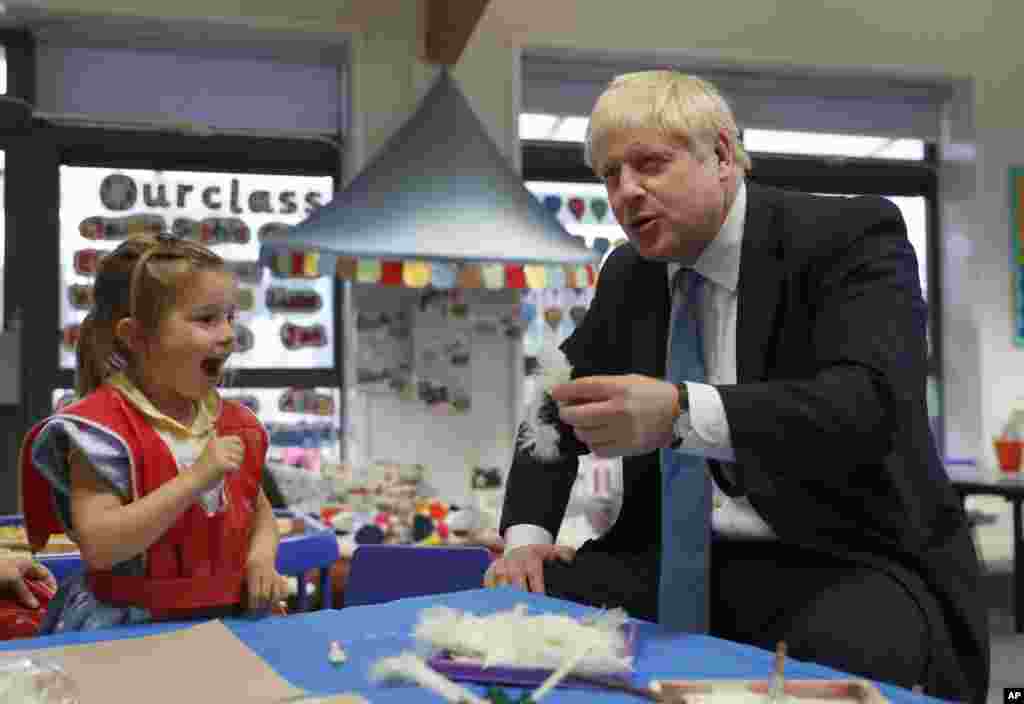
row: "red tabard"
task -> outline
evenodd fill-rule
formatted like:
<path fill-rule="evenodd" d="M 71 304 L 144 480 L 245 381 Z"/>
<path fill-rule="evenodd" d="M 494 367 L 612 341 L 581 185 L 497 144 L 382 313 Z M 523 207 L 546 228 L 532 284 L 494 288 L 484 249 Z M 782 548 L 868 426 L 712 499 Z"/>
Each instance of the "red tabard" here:
<path fill-rule="evenodd" d="M 217 435 L 239 435 L 246 449 L 241 468 L 225 477 L 224 506 L 211 517 L 197 501 L 145 552 L 145 574 L 141 576 L 115 575 L 108 571 L 90 571 L 87 575 L 91 590 L 101 601 L 112 605 L 146 607 L 157 620 L 185 618 L 191 611 L 229 606 L 242 601 L 247 554 L 268 442 L 265 430 L 251 411 L 240 404 L 224 400 L 216 424 Z M 31 462 L 31 446 L 42 427 L 53 418 L 68 417 L 102 428 L 120 438 L 129 449 L 132 466 L 133 500 L 138 500 L 179 475 L 175 458 L 140 410 L 111 387 L 106 385 L 33 427 L 22 445 L 20 459 L 22 498 L 26 530 L 33 552 L 43 548 L 51 535 L 66 532 L 56 512 L 51 485 Z"/>

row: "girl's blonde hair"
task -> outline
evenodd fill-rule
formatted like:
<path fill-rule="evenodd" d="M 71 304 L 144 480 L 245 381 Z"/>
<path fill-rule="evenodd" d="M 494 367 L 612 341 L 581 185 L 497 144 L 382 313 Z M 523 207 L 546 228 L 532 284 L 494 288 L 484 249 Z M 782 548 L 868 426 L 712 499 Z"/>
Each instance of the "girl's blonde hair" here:
<path fill-rule="evenodd" d="M 731 107 L 712 84 L 698 77 L 670 70 L 653 70 L 626 74 L 615 77 L 599 97 L 591 114 L 585 140 L 585 160 L 588 166 L 599 172 L 605 155 L 605 143 L 610 134 L 621 130 L 654 129 L 684 141 L 697 159 L 703 161 L 714 152 L 719 130 L 725 129 L 735 143 L 735 159 L 744 172 L 751 169 L 751 160 L 740 143 L 738 130 Z"/>
<path fill-rule="evenodd" d="M 226 267 L 222 258 L 202 245 L 169 235 L 147 235 L 134 236 L 121 243 L 114 251 L 104 256 L 96 276 L 93 307 L 81 324 L 77 346 L 76 393 L 79 399 L 99 387 L 109 375 L 131 361 L 129 351 L 118 341 L 115 328 L 119 320 L 128 317 L 135 318 L 146 333 L 155 333 L 160 323 L 174 306 L 195 274 L 202 271 L 225 271 Z"/>

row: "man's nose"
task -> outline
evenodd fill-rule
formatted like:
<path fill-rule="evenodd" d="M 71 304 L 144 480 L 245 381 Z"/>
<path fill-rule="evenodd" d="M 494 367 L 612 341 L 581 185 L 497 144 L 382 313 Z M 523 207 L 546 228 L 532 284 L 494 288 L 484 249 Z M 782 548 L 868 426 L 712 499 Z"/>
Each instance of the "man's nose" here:
<path fill-rule="evenodd" d="M 645 191 L 642 181 L 637 173 L 625 166 L 621 169 L 619 177 L 618 190 L 624 200 L 633 200 L 644 195 Z"/>

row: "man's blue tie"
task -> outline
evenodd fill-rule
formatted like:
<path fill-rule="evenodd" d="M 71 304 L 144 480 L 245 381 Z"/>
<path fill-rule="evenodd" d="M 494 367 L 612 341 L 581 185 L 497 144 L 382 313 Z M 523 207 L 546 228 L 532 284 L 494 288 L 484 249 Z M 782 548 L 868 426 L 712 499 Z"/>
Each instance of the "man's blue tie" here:
<path fill-rule="evenodd" d="M 708 631 L 708 603 L 707 580 L 710 552 L 710 519 L 711 491 L 704 458 L 666 448 L 661 450 L 662 486 L 662 542 L 658 605 L 659 623 L 673 630 L 704 633 Z M 672 292 L 680 291 L 683 301 L 673 307 L 671 339 L 667 365 L 667 379 L 675 383 L 686 381 L 702 382 L 705 378 L 703 354 L 698 316 L 698 294 L 702 279 L 700 273 L 682 267 L 673 278 Z"/>

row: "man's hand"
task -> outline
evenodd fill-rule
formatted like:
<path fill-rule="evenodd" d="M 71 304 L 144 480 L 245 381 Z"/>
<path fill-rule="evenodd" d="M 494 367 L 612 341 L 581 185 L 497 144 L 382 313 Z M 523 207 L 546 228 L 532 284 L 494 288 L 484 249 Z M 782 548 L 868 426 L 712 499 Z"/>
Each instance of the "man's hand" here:
<path fill-rule="evenodd" d="M 25 580 L 32 580 L 45 587 L 51 595 L 57 592 L 57 583 L 53 575 L 45 566 L 26 556 L 5 556 L 0 558 L 0 586 L 13 592 L 20 602 L 30 608 L 39 608 L 39 602 L 28 586 Z"/>
<path fill-rule="evenodd" d="M 485 573 L 484 587 L 505 586 L 516 586 L 523 590 L 538 593 L 544 593 L 543 563 L 559 559 L 567 563 L 573 561 L 575 549 L 562 545 L 532 544 L 514 548 L 491 564 Z"/>
<path fill-rule="evenodd" d="M 580 441 L 586 444 L 594 455 L 604 458 L 640 455 L 669 445 L 673 439 L 674 414 L 679 392 L 675 385 L 662 380 L 635 374 L 612 376 L 593 376 L 580 378 L 568 383 L 555 386 L 549 394 L 560 405 L 560 419 L 572 427 Z"/>

